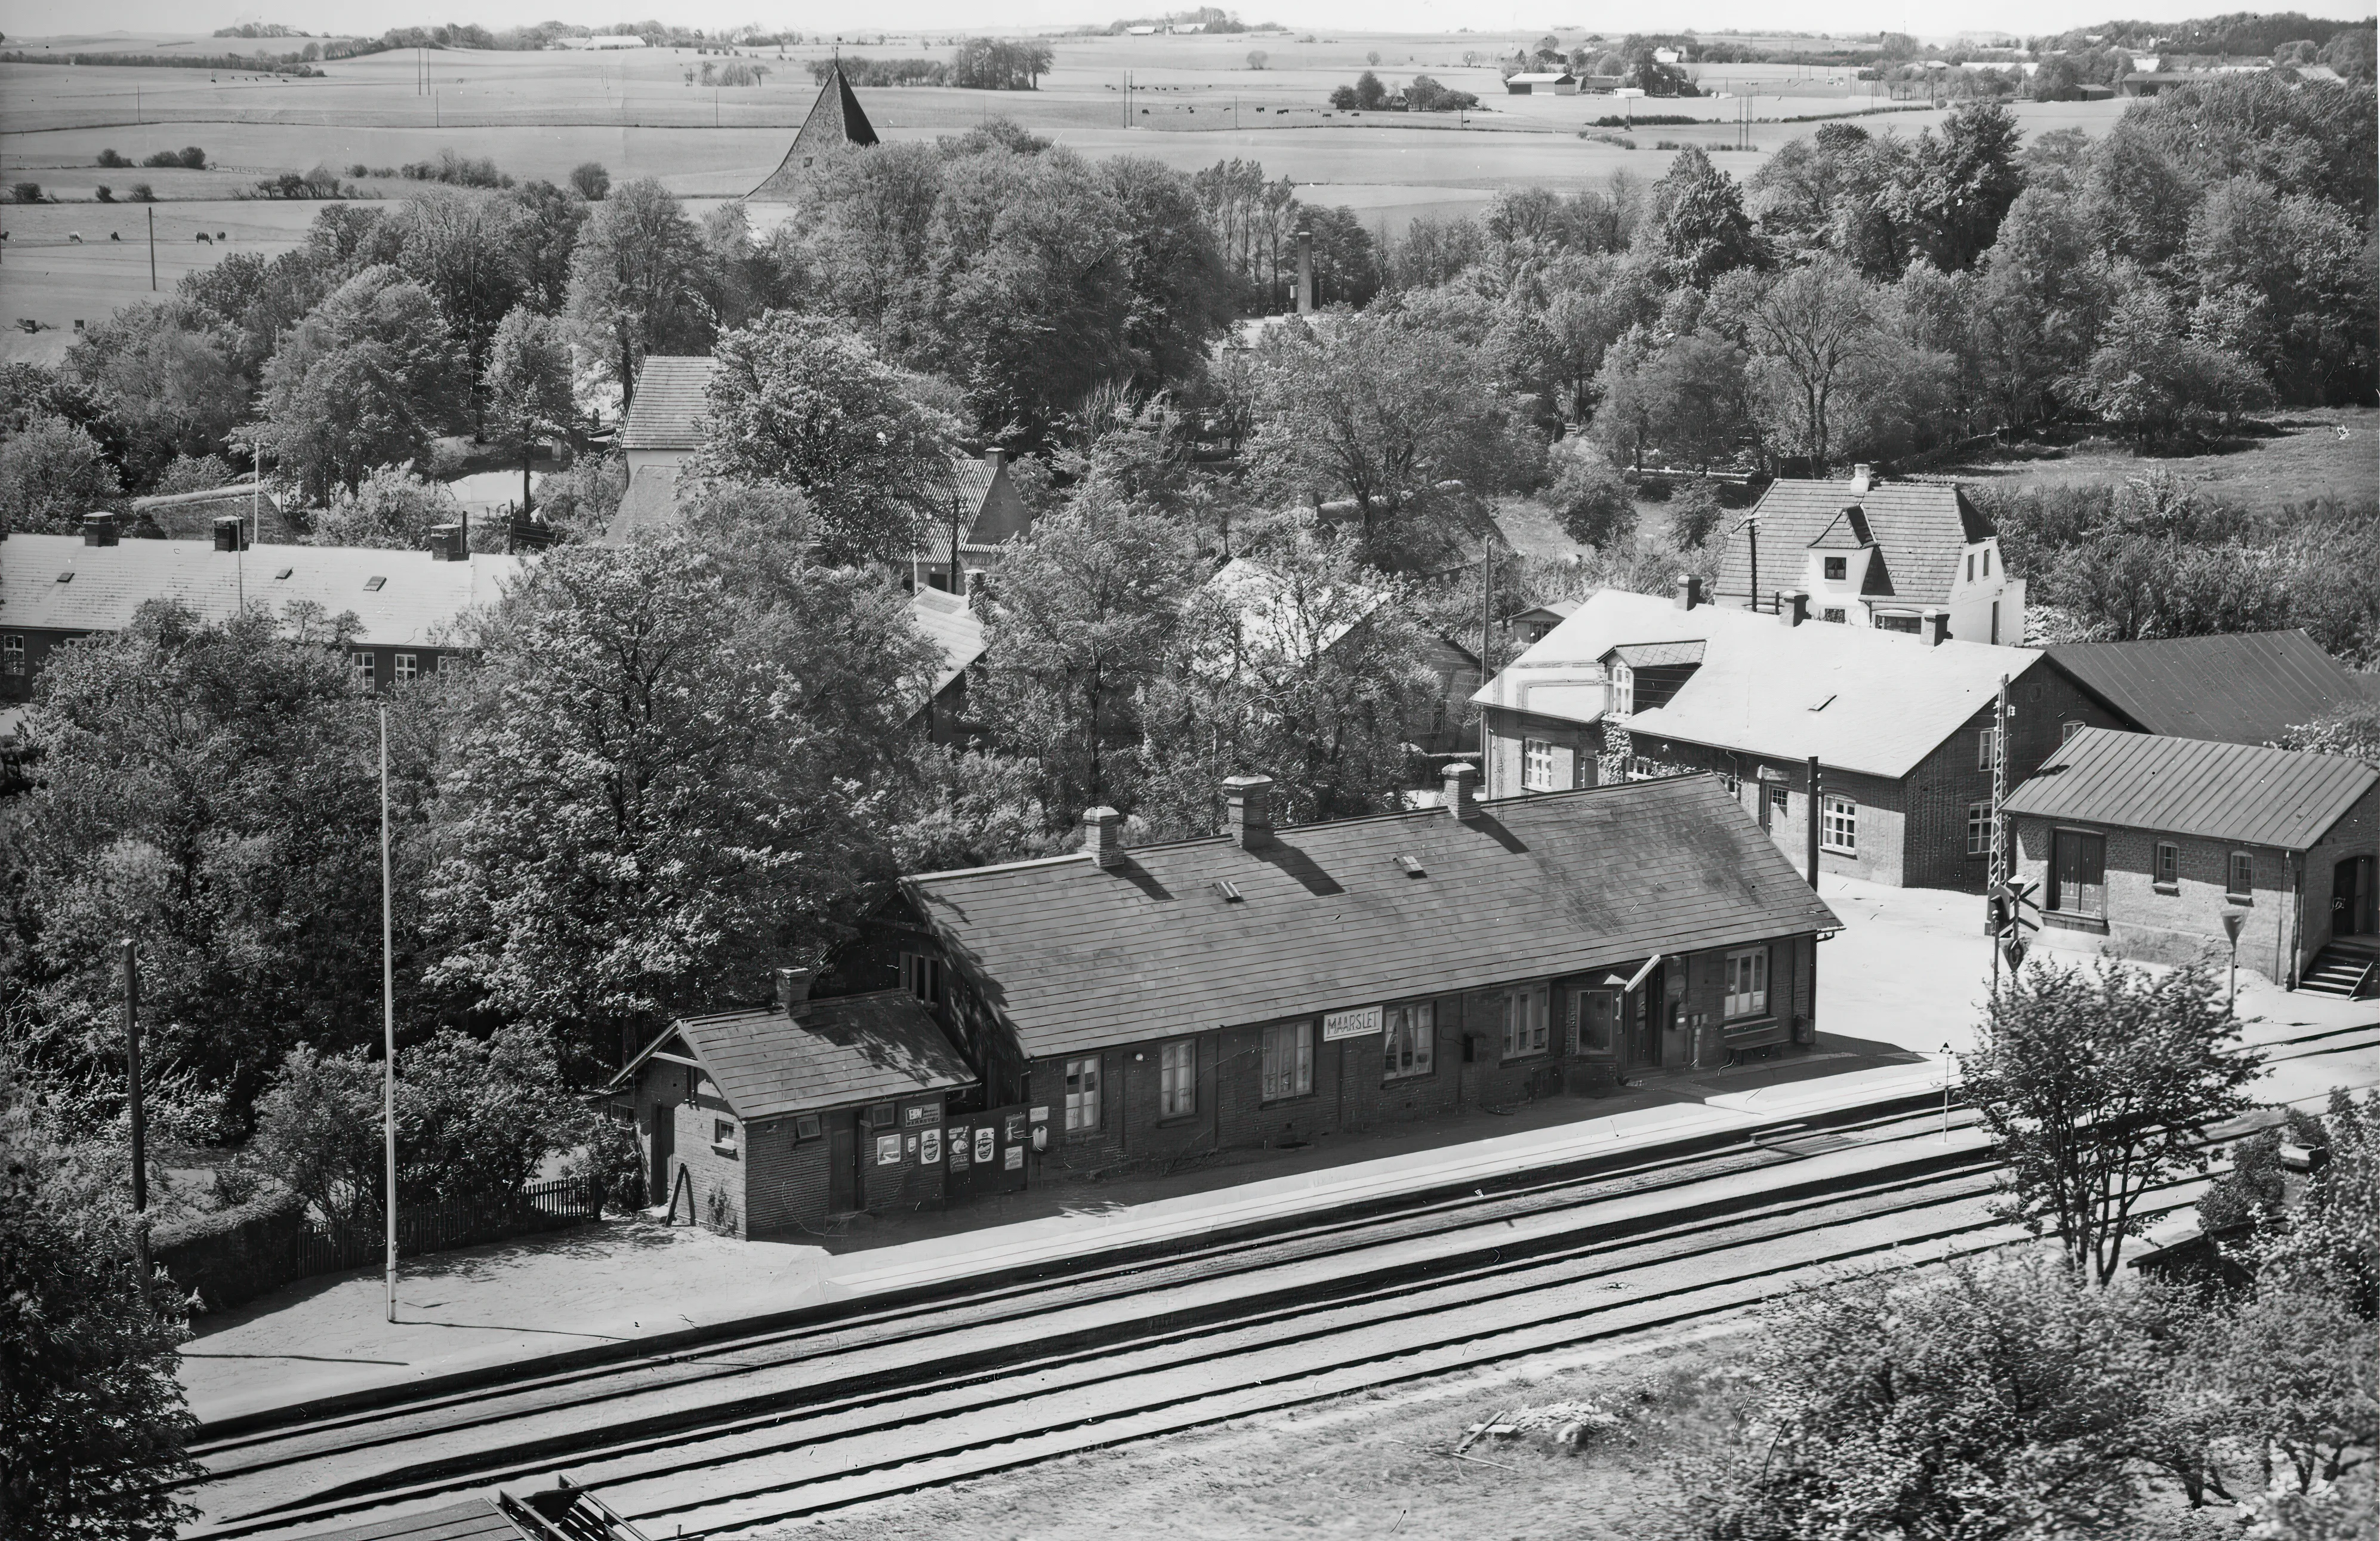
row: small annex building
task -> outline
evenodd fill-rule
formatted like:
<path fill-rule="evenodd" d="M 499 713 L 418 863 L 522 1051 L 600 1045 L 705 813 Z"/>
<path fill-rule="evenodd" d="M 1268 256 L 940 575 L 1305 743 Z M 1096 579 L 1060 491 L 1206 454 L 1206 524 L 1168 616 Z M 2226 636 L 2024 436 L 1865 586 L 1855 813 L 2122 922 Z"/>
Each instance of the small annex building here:
<path fill-rule="evenodd" d="M 1579 90 L 1579 77 L 1568 71 L 1553 72 L 1519 72 L 1504 78 L 1508 94 L 1518 95 L 1544 94 L 1550 95 L 1575 95 Z"/>
<path fill-rule="evenodd" d="M 910 718 L 909 725 L 922 729 L 935 744 L 965 744 L 974 729 L 967 714 L 970 680 L 988 651 L 984 623 L 970 596 L 953 595 L 935 588 L 917 588 L 909 596 L 912 616 L 921 635 L 940 650 L 926 697 Z"/>
<path fill-rule="evenodd" d="M 912 586 L 936 588 L 954 593 L 965 592 L 971 573 L 997 571 L 1004 558 L 1006 541 L 1029 535 L 1035 522 L 1032 510 L 1014 483 L 1006 452 L 994 448 L 979 457 L 963 454 L 952 455 L 952 502 L 946 522 L 926 521 L 925 544 L 912 560 Z M 959 574 L 953 579 L 948 537 L 953 525 L 957 526 Z"/>
<path fill-rule="evenodd" d="M 124 532 L 134 537 L 212 541 L 215 519 L 228 516 L 240 516 L 248 523 L 249 540 L 255 543 L 293 543 L 301 531 L 288 517 L 278 498 L 270 491 L 249 484 L 233 484 L 208 490 L 137 497 L 129 504 L 133 523 Z"/>
<path fill-rule="evenodd" d="M 607 1090 L 614 1109 L 632 1116 L 644 1164 L 649 1203 L 714 1231 L 740 1237 L 790 1230 L 817 1230 L 836 1214 L 940 1207 L 944 1195 L 941 1137 L 949 1095 L 978 1084 L 916 997 L 897 989 L 812 1001 L 808 969 L 780 969 L 775 1001 L 766 1006 L 678 1020 L 617 1074 Z"/>
<path fill-rule="evenodd" d="M 522 556 L 466 551 L 458 525 L 433 529 L 429 550 L 245 543 L 241 518 L 225 516 L 212 542 L 117 539 L 113 516 L 87 516 L 81 536 L 0 534 L 0 702 L 27 701 L 52 650 L 83 637 L 121 631 L 150 600 L 178 601 L 205 621 L 225 621 L 249 605 L 281 613 L 293 605 L 315 605 L 327 619 L 351 613 L 358 625 L 344 647 L 352 676 L 369 688 L 409 683 L 470 653 L 460 625 L 471 610 L 496 602 L 525 568 Z"/>
<path fill-rule="evenodd" d="M 1996 528 L 1954 483 L 1881 480 L 1863 465 L 1845 481 L 1781 479 L 1771 483 L 1753 510 L 1729 531 L 1711 593 L 1721 607 L 1779 613 L 1801 595 L 1811 619 L 1923 636 L 1942 625 L 1951 639 L 1985 644 L 2020 644 L 2025 634 L 2025 584 L 2007 572 Z"/>
<path fill-rule="evenodd" d="M 640 364 L 620 437 L 633 487 L 640 471 L 656 467 L 676 468 L 701 446 L 707 434 L 710 385 L 717 370 L 717 361 L 710 357 L 649 355 Z"/>
<path fill-rule="evenodd" d="M 2228 953 L 2225 916 L 2238 917 L 2240 963 L 2292 989 L 2302 984 L 2338 993 L 2368 992 L 2380 954 L 2380 893 L 2374 868 L 2380 860 L 2380 772 L 2352 757 L 2086 728 L 2062 746 L 2008 799 L 2017 872 L 2038 886 L 2045 940 L 2176 965 Z"/>
<path fill-rule="evenodd" d="M 1823 870 L 1885 883 L 1982 891 L 1987 884 L 1993 831 L 1993 711 L 2005 676 L 2015 717 L 2007 737 L 2010 786 L 2044 761 L 2065 735 L 2084 726 L 2127 727 L 2035 650 L 1949 640 L 1938 621 L 1928 637 L 1814 621 L 1798 605 L 1779 615 L 1703 603 L 1698 582 L 1682 578 L 1675 600 L 1603 589 L 1490 680 L 1478 695 L 1487 725 L 1487 788 L 1491 796 L 1546 795 L 1617 779 L 1709 770 L 1788 853 L 1803 857 L 1811 815 L 1807 761 L 1819 759 L 1820 861 Z"/>
<path fill-rule="evenodd" d="M 1560 1095 L 1593 1095 L 1655 1067 L 1722 1064 L 1735 1051 L 1814 1041 L 1816 942 L 1840 922 L 1713 777 L 1683 776 L 1540 798 L 1480 802 L 1468 764 L 1450 769 L 1442 807 L 1276 828 L 1268 777 L 1226 780 L 1227 834 L 1126 849 L 1115 809 L 1087 811 L 1083 850 L 1062 856 L 903 879 L 900 905 L 877 916 L 836 965 L 855 983 L 899 982 L 927 1000 L 984 1081 L 988 1099 L 1024 1110 L 1049 1163 L 1071 1169 L 1299 1141 L 1433 1114 Z"/>
<path fill-rule="evenodd" d="M 2380 676 L 2349 671 L 2301 628 L 2277 631 L 2130 641 L 2055 645 L 2045 649 L 2052 661 L 2087 692 L 2142 732 L 2167 736 L 2246 744 L 2269 744 L 2283 739 L 2292 729 L 2345 708 L 2380 701 Z"/>

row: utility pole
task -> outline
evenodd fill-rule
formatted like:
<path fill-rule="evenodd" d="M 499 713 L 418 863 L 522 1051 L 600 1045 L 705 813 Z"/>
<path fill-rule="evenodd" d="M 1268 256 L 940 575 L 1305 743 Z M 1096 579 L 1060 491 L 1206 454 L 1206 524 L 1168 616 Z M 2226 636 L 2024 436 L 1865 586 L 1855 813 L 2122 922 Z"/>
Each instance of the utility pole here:
<path fill-rule="evenodd" d="M 135 941 L 128 936 L 120 941 L 127 1056 L 127 1076 L 129 1114 L 132 1205 L 134 1209 L 136 1258 L 143 1301 L 147 1301 L 152 1277 L 146 1204 L 145 1144 L 145 1115 L 140 1051 L 137 953 Z"/>
<path fill-rule="evenodd" d="M 963 590 L 960 574 L 960 499 L 954 484 L 950 498 L 950 521 L 948 591 L 957 595 Z"/>
<path fill-rule="evenodd" d="M 158 287 L 154 232 L 154 212 L 152 208 L 146 211 L 147 215 L 149 255 L 152 276 L 152 288 L 154 293 Z"/>
<path fill-rule="evenodd" d="M 1806 834 L 1808 881 L 1815 892 L 1819 886 L 1821 831 L 1821 800 L 1822 780 L 1819 758 L 1814 755 L 1807 759 L 1808 801 Z"/>
<path fill-rule="evenodd" d="M 1483 626 L 1480 656 L 1483 687 L 1492 676 L 1494 585 L 1493 552 L 1494 537 L 1492 532 L 1483 540 Z M 1487 795 L 1491 747 L 1488 715 L 1483 709 L 1480 729 L 1481 777 L 1482 795 Z"/>
<path fill-rule="evenodd" d="M 396 1062 L 394 1032 L 393 955 L 393 919 L 388 783 L 387 711 L 384 703 L 379 708 L 382 881 L 383 907 L 383 1017 L 384 1043 L 383 1109 L 386 1188 L 385 1209 L 385 1273 L 387 1321 L 396 1321 L 397 1226 L 397 1165 L 395 1098 Z"/>
<path fill-rule="evenodd" d="M 1992 774 L 1987 871 L 1987 929 L 1992 955 L 1992 989 L 1996 997 L 1999 979 L 2001 953 L 2007 934 L 2015 927 L 2017 906 L 2009 883 L 2010 875 L 2002 808 L 2007 793 L 2008 724 L 2012 714 L 2009 698 L 2009 676 L 2002 675 L 1997 694 L 1990 746 Z"/>
<path fill-rule="evenodd" d="M 1751 566 L 1748 607 L 1756 612 L 1759 583 L 1757 558 L 1758 516 L 1756 512 L 1746 516 L 1744 527 L 1748 535 Z"/>

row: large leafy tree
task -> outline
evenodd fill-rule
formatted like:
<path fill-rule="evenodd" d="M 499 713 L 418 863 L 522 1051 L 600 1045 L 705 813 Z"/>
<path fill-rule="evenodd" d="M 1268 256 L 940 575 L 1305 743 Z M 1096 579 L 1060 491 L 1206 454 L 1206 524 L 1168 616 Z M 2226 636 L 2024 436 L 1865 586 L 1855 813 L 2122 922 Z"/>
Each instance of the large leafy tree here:
<path fill-rule="evenodd" d="M 481 661 L 454 696 L 442 816 L 444 854 L 427 897 L 441 952 L 434 978 L 552 1037 L 577 1075 L 613 1065 L 674 1013 L 715 1001 L 741 981 L 758 990 L 770 965 L 827 944 L 868 865 L 892 757 L 925 661 L 898 592 L 867 571 L 805 565 L 794 554 L 745 546 L 735 572 L 688 541 L 672 537 L 621 548 L 564 547 L 548 555 L 485 624 Z"/>
<path fill-rule="evenodd" d="M 1948 115 L 1938 135 L 1929 129 L 1918 137 L 1896 198 L 1901 223 L 1917 251 L 1945 272 L 1963 271 L 1995 242 L 2002 218 L 2024 186 L 2018 152 L 2021 131 L 2008 107 L 1998 102 L 1976 100 L 1960 103 Z"/>
<path fill-rule="evenodd" d="M 1745 383 L 1745 359 L 1742 352 L 1726 340 L 1694 334 L 1663 340 L 1638 330 L 1609 351 L 1594 383 L 1599 405 L 1590 433 L 1615 462 L 1642 467 L 1648 450 L 1658 447 L 1669 461 L 1698 467 L 1730 458 L 1751 427 Z"/>
<path fill-rule="evenodd" d="M 353 491 L 372 467 L 421 458 L 435 436 L 455 424 L 468 384 L 444 320 L 429 291 L 394 265 L 368 267 L 337 288 L 285 337 L 264 370 L 263 419 L 256 438 L 314 502 L 324 501 L 335 487 Z"/>
<path fill-rule="evenodd" d="M 100 444 L 83 429 L 59 417 L 41 416 L 0 443 L 0 528 L 30 533 L 70 533 L 82 514 L 102 507 L 121 491 L 115 469 L 103 455 Z"/>
<path fill-rule="evenodd" d="M 2107 959 L 2087 970 L 2035 960 L 2005 981 L 1994 997 L 1975 1052 L 1960 1057 L 1966 1091 L 2007 1169 L 2000 1208 L 2035 1233 L 2054 1233 L 2073 1268 L 2104 1282 L 2117 1275 L 2125 1241 L 2144 1228 L 2140 1202 L 2155 1186 L 2206 1169 L 2205 1129 L 2247 1111 L 2263 1058 L 2240 1045 L 2239 1025 L 2205 967 L 2193 965 L 2157 976 Z"/>
<path fill-rule="evenodd" d="M 577 416 L 573 384 L 573 358 L 565 324 L 523 305 L 506 315 L 493 336 L 482 382 L 486 421 L 492 440 L 518 455 L 522 471 L 522 512 L 531 507 L 531 465 L 536 445 L 542 441 L 563 439 L 571 433 Z"/>
<path fill-rule="evenodd" d="M 1705 289 L 1720 275 L 1740 268 L 1766 266 L 1768 253 L 1744 210 L 1742 189 L 1727 174 L 1714 166 L 1704 151 L 1691 146 L 1680 152 L 1667 173 L 1655 186 L 1655 253 L 1667 264 L 1676 282 Z"/>
<path fill-rule="evenodd" d="M 527 297 L 521 208 L 508 198 L 492 198 L 457 188 L 431 187 L 416 193 L 384 219 L 375 238 L 375 251 L 424 286 L 433 298 L 470 382 L 476 386 L 485 373 L 491 347 L 503 319 Z"/>
<path fill-rule="evenodd" d="M 1838 258 L 1823 257 L 1778 276 L 1749 273 L 1736 275 L 1713 297 L 1716 325 L 1742 340 L 1754 356 L 1755 384 L 1762 383 L 1775 438 L 1807 455 L 1820 470 L 1829 464 L 1840 431 L 1836 406 L 1856 368 L 1890 341 L 1888 296 Z"/>
<path fill-rule="evenodd" d="M 638 370 L 647 354 L 697 354 L 708 351 L 713 319 L 706 297 L 712 285 L 709 249 L 677 198 L 656 178 L 645 177 L 617 188 L 591 209 L 571 257 L 568 313 L 587 330 L 626 397 L 632 397 Z"/>
<path fill-rule="evenodd" d="M 221 448 L 226 432 L 245 413 L 249 384 L 233 363 L 223 338 L 192 306 L 180 304 L 132 306 L 91 329 L 68 353 L 66 370 L 92 392 L 123 438 L 118 458 L 139 485 L 144 485 L 176 457 L 210 455 Z"/>
<path fill-rule="evenodd" d="M 777 310 L 751 327 L 721 336 L 710 397 L 710 434 L 696 463 L 697 472 L 727 479 L 780 483 L 801 491 L 810 506 L 816 537 L 830 561 L 905 558 L 952 498 L 950 453 L 954 424 L 943 414 L 918 402 L 910 383 L 861 339 L 824 318 Z"/>

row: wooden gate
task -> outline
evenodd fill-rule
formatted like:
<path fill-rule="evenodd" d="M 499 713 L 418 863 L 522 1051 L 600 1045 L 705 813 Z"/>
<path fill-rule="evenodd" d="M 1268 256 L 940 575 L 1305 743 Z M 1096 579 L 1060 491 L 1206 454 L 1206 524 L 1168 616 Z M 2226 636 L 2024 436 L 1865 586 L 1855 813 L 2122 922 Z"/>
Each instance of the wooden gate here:
<path fill-rule="evenodd" d="M 978 1112 L 949 1114 L 942 1133 L 946 1198 L 955 1201 L 979 1195 L 1022 1191 L 1026 1187 L 1026 1165 L 1031 1138 L 1027 1107 L 1022 1104 Z"/>

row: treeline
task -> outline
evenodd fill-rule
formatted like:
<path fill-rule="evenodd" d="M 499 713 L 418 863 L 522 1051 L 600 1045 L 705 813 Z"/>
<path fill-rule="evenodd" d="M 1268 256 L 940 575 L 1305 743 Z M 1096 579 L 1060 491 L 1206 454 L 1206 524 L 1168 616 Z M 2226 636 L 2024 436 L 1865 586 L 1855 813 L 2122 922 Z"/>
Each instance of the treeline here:
<path fill-rule="evenodd" d="M 279 74 L 296 78 L 317 78 L 322 74 L 307 61 L 323 56 L 317 44 L 308 44 L 309 52 L 273 55 L 172 55 L 113 53 L 108 54 L 9 51 L 0 52 L 0 63 L 60 65 L 84 67 L 165 67 Z"/>
<path fill-rule="evenodd" d="M 1232 34 L 1252 30 L 1280 30 L 1265 24 L 1251 30 L 1235 14 L 1209 6 L 1160 16 L 1121 19 L 1112 22 L 1104 30 L 1108 35 L 1124 35 L 1132 27 L 1149 26 L 1161 28 L 1172 25 L 1199 25 L 1205 32 Z"/>
<path fill-rule="evenodd" d="M 1045 43 L 973 37 L 962 41 L 948 62 L 922 59 L 871 60 L 860 56 L 808 61 L 808 67 L 815 82 L 824 83 L 839 64 L 852 85 L 870 87 L 941 86 L 985 90 L 1036 90 L 1038 77 L 1050 68 L 1054 54 Z"/>
<path fill-rule="evenodd" d="M 2293 11 L 2275 13 L 2235 13 L 2176 22 L 2111 21 L 2028 41 L 2035 52 L 2098 45 L 2201 55 L 2257 57 L 2269 56 L 2288 43 L 2306 40 L 2322 48 L 2342 34 L 2372 33 L 2375 23 L 2370 18 L 2350 20 L 2315 18 Z"/>

